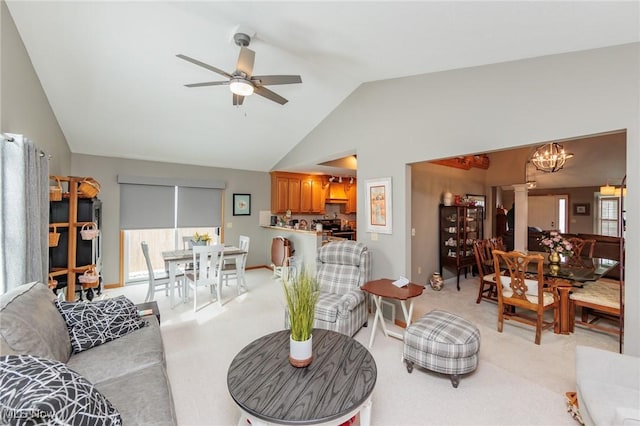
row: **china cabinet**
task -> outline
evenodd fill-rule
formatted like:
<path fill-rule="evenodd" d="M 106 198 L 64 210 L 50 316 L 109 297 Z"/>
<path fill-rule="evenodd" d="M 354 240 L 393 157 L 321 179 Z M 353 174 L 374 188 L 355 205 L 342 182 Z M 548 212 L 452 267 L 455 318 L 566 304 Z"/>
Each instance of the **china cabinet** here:
<path fill-rule="evenodd" d="M 455 271 L 457 278 L 457 289 L 460 290 L 460 271 L 465 270 L 465 278 L 469 269 L 475 265 L 475 258 L 473 248 L 473 240 L 483 238 L 483 208 L 479 206 L 450 206 L 440 205 L 439 220 L 439 244 L 440 266 L 440 274 L 442 274 L 444 267 Z"/>

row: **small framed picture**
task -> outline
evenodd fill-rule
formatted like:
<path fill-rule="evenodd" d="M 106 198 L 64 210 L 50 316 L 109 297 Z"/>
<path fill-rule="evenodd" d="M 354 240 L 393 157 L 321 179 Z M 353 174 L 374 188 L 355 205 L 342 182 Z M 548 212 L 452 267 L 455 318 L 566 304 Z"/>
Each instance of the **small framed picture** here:
<path fill-rule="evenodd" d="M 233 193 L 233 216 L 251 215 L 251 194 L 237 194 Z"/>
<path fill-rule="evenodd" d="M 590 214 L 590 204 L 588 203 L 575 203 L 573 206 L 573 215 L 589 216 Z"/>

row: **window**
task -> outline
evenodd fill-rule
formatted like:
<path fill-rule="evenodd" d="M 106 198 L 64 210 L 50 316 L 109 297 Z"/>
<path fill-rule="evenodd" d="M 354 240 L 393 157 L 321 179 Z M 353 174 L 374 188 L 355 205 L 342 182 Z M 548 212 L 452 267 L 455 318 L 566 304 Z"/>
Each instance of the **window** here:
<path fill-rule="evenodd" d="M 601 197 L 599 201 L 599 221 L 598 225 L 599 229 L 599 234 L 616 237 L 619 236 L 619 201 L 618 197 Z"/>
<path fill-rule="evenodd" d="M 218 235 L 222 221 L 222 209 L 225 184 L 219 181 L 209 181 L 165 178 L 118 176 L 120 187 L 120 225 L 124 235 L 122 259 L 125 283 L 148 280 L 148 271 L 141 247 L 141 242 L 146 241 L 149 246 L 149 252 L 151 263 L 158 274 L 164 272 L 164 263 L 161 253 L 165 251 L 184 248 L 183 236 L 189 236 L 195 233 L 207 233 L 211 236 Z"/>

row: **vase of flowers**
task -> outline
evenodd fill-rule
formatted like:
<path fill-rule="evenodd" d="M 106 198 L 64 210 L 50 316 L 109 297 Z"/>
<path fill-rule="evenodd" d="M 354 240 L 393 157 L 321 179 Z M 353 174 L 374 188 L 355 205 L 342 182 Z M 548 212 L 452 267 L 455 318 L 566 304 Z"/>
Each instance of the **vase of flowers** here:
<path fill-rule="evenodd" d="M 559 233 L 556 231 L 550 231 L 548 235 L 544 235 L 540 240 L 540 242 L 546 251 L 549 252 L 549 262 L 552 264 L 558 264 L 560 261 L 560 255 L 569 256 L 573 256 L 573 245 Z"/>
<path fill-rule="evenodd" d="M 192 242 L 192 246 L 198 246 L 207 245 L 211 242 L 211 238 L 208 233 L 200 234 L 197 232 L 193 235 Z"/>

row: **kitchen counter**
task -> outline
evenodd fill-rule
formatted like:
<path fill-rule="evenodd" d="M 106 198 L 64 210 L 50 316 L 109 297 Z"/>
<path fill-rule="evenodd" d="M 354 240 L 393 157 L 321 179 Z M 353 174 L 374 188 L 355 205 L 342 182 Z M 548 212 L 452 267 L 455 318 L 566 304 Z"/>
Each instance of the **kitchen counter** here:
<path fill-rule="evenodd" d="M 264 226 L 264 225 L 261 227 L 274 230 L 281 230 L 285 232 L 292 232 L 305 234 L 318 235 L 322 235 L 322 232 L 318 232 L 314 230 L 304 230 L 291 228 L 275 226 Z"/>
<path fill-rule="evenodd" d="M 273 238 L 281 236 L 290 240 L 293 243 L 294 257 L 300 266 L 304 265 L 307 270 L 315 275 L 317 251 L 322 244 L 322 232 L 303 230 L 273 226 L 263 226 L 262 227 L 268 235 L 265 239 L 265 244 L 264 251 L 266 259 L 266 265 L 271 265 L 271 245 Z"/>

